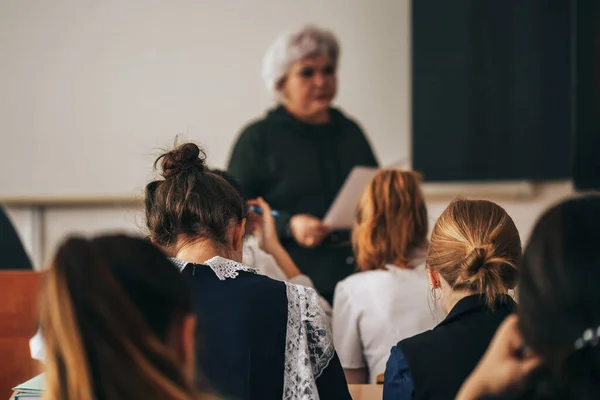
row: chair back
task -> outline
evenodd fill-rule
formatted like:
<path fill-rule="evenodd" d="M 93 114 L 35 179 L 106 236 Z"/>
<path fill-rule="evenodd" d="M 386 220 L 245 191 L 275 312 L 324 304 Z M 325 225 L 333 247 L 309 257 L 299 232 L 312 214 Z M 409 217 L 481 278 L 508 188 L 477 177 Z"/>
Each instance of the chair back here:
<path fill-rule="evenodd" d="M 15 271 L 5 270 L 0 272 L 0 399 L 4 398 L 8 399 L 11 394 L 11 388 L 31 378 L 40 372 L 41 364 L 30 357 L 29 341 L 37 330 L 38 301 L 41 282 L 41 273 L 32 271 Z"/>

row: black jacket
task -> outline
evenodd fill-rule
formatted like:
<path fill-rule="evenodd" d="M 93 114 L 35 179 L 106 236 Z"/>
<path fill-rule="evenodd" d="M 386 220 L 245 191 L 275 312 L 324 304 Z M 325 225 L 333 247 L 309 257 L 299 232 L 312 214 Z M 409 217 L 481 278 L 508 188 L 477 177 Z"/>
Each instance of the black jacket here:
<path fill-rule="evenodd" d="M 495 303 L 493 311 L 486 307 L 484 298 L 479 295 L 473 295 L 460 300 L 441 323 L 432 330 L 402 341 L 397 344 L 407 360 L 414 386 L 414 399 L 453 399 L 464 381 L 476 366 L 486 350 L 498 327 L 506 317 L 515 311 L 516 303 L 508 296 L 504 296 Z"/>
<path fill-rule="evenodd" d="M 247 198 L 263 197 L 273 208 L 282 214 L 277 220 L 278 234 L 284 246 L 303 273 L 311 277 L 318 291 L 326 298 L 331 300 L 336 283 L 354 271 L 354 261 L 348 232 L 336 232 L 322 245 L 314 249 L 307 249 L 300 246 L 292 239 L 289 229 L 289 218 L 296 214 L 304 213 L 323 218 L 352 168 L 356 166 L 378 166 L 370 145 L 359 126 L 337 109 L 331 109 L 331 123 L 316 125 L 304 123 L 296 119 L 281 106 L 267 113 L 266 117 L 247 126 L 240 135 L 233 149 L 228 170 L 238 180 Z"/>

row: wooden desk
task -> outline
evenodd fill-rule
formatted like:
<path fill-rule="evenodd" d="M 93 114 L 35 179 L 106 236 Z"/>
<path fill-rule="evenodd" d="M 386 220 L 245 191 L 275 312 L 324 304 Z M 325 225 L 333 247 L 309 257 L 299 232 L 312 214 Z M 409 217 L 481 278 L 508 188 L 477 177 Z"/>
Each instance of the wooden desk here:
<path fill-rule="evenodd" d="M 383 385 L 367 384 L 363 385 L 351 384 L 349 386 L 349 390 L 353 400 L 381 400 L 383 396 Z"/>
<path fill-rule="evenodd" d="M 381 400 L 383 393 L 383 385 L 349 385 L 349 390 L 353 400 Z M 9 400 L 13 400 L 16 393 L 14 393 Z"/>

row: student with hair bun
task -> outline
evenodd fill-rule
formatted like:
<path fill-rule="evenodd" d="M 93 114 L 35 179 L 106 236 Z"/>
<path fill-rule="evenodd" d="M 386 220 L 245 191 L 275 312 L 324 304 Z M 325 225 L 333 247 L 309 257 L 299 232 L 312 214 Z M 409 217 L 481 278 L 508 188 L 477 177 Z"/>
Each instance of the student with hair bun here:
<path fill-rule="evenodd" d="M 518 232 L 513 221 L 503 208 L 489 201 L 459 199 L 452 202 L 439 218 L 432 233 L 426 261 L 432 295 L 448 316 L 433 329 L 408 339 L 403 340 L 393 347 L 386 368 L 384 382 L 384 399 L 449 399 L 455 397 L 461 385 L 480 360 L 498 327 L 507 316 L 515 311 L 516 305 L 507 292 L 517 284 L 517 264 L 521 256 L 521 244 Z"/>
<path fill-rule="evenodd" d="M 173 261 L 192 284 L 199 327 L 202 332 L 197 348 L 196 361 L 215 393 L 223 398 L 248 399 L 297 399 L 304 398 L 337 399 L 351 399 L 342 368 L 335 352 L 328 320 L 319 303 L 319 297 L 312 288 L 271 279 L 242 263 L 243 246 L 248 214 L 247 204 L 238 191 L 221 176 L 209 170 L 205 164 L 205 155 L 196 144 L 187 143 L 161 155 L 154 165 L 159 167 L 162 179 L 148 183 L 146 190 L 146 218 L 151 240 L 174 256 Z"/>

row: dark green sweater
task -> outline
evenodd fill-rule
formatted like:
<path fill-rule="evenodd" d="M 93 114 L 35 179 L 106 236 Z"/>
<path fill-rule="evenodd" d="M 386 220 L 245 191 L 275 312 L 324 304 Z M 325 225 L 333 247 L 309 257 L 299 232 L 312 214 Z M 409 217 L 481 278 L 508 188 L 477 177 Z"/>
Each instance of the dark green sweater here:
<path fill-rule="evenodd" d="M 303 248 L 294 241 L 289 230 L 289 220 L 292 215 L 304 213 L 323 218 L 350 171 L 356 166 L 378 166 L 370 145 L 360 127 L 338 110 L 331 108 L 331 123 L 316 125 L 304 123 L 296 119 L 281 106 L 267 113 L 266 117 L 252 123 L 243 130 L 234 147 L 229 164 L 228 171 L 237 178 L 247 198 L 263 197 L 273 208 L 282 214 L 277 220 L 278 234 L 284 246 L 301 270 L 313 280 L 318 291 L 327 299 L 331 300 L 336 283 L 353 272 L 354 264 L 348 232 L 336 232 L 319 247 L 312 249 Z"/>

